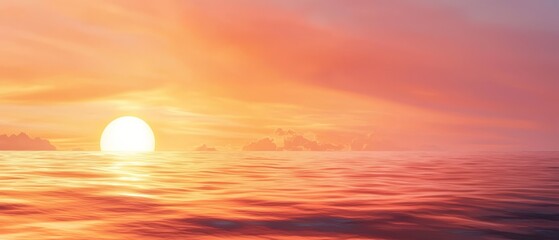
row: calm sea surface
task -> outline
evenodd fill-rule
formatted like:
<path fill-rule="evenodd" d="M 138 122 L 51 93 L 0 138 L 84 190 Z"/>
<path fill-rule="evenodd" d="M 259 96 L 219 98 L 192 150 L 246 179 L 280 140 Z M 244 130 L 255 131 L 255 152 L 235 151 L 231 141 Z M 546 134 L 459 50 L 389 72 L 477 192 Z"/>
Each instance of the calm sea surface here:
<path fill-rule="evenodd" d="M 421 240 L 448 239 L 559 239 L 559 152 L 477 153 L 386 153 L 228 152 L 224 153 L 164 152 L 130 155 L 115 155 L 91 152 L 0 152 L 0 240 L 81 239 L 319 239 L 417 239 Z"/>

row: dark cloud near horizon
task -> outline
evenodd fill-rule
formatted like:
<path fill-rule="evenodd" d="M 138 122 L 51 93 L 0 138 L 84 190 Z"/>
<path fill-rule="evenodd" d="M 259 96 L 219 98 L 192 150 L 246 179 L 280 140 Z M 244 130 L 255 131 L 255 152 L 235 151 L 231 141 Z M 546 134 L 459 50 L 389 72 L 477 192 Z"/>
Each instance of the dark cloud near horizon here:
<path fill-rule="evenodd" d="M 355 134 L 352 138 L 348 138 L 337 143 L 333 143 L 310 139 L 312 138 L 310 137 L 290 129 L 285 130 L 279 127 L 272 136 L 259 139 L 244 146 L 242 150 L 249 151 L 339 151 L 343 150 L 358 151 L 390 151 L 411 150 L 395 142 L 393 142 L 378 134 L 372 132 L 364 134 Z M 431 149 L 437 149 L 436 146 L 421 146 L 416 150 Z"/>
<path fill-rule="evenodd" d="M 278 150 L 277 145 L 275 144 L 273 139 L 269 138 L 265 138 L 252 142 L 247 145 L 246 144 L 243 148 L 244 151 L 274 151 Z"/>
<path fill-rule="evenodd" d="M 200 146 L 199 146 L 194 149 L 194 151 L 217 151 L 217 148 L 213 147 L 210 147 L 205 144 L 204 144 Z"/>
<path fill-rule="evenodd" d="M 0 150 L 28 151 L 30 150 L 35 151 L 49 151 L 56 150 L 56 147 L 49 142 L 48 140 L 36 137 L 37 138 L 33 138 L 22 132 L 16 136 L 15 134 L 9 135 L 4 134 L 0 136 Z"/>
<path fill-rule="evenodd" d="M 334 151 L 343 150 L 346 146 L 329 143 L 323 143 L 316 140 L 310 139 L 302 134 L 297 132 L 293 130 L 284 130 L 280 128 L 275 131 L 275 132 L 273 137 L 268 137 L 258 140 L 247 145 L 243 147 L 243 150 L 248 151 Z M 279 142 L 283 142 L 283 145 L 277 145 L 274 141 L 275 138 Z"/>

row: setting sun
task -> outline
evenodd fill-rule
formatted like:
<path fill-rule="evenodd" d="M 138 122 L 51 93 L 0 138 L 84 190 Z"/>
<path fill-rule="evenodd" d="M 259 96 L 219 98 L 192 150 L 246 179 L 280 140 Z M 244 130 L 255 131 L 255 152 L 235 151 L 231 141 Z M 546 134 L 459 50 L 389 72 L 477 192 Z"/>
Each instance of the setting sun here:
<path fill-rule="evenodd" d="M 0 0 L 0 240 L 59 240 L 92 239 L 110 240 L 241 239 L 327 240 L 350 239 L 421 240 L 559 239 L 559 106 L 559 0 L 407 0 L 397 1 L 353 0 L 170 0 L 164 1 L 142 0 Z"/>
<path fill-rule="evenodd" d="M 100 143 L 101 151 L 135 152 L 147 152 L 155 150 L 155 140 L 153 132 L 149 125 L 141 119 L 136 117 L 127 116 L 125 117 L 121 117 L 114 120 L 107 126 L 103 132 Z"/>

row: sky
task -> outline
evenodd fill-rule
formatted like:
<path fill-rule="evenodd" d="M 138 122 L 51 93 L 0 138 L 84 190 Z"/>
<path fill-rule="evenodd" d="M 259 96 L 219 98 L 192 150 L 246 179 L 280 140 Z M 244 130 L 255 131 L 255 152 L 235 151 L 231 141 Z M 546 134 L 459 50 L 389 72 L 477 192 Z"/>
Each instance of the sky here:
<path fill-rule="evenodd" d="M 132 115 L 142 118 L 151 125 L 156 135 L 157 150 L 188 150 L 203 147 L 220 150 L 493 150 L 559 150 L 559 13 L 559 1 L 479 0 L 462 1 L 440 0 L 411 1 L 331 0 L 249 0 L 227 1 L 205 0 L 161 1 L 57 1 L 5 0 L 0 6 L 0 134 L 25 134 L 47 140 L 59 150 L 98 150 L 101 133 L 108 123 L 119 116 Z"/>

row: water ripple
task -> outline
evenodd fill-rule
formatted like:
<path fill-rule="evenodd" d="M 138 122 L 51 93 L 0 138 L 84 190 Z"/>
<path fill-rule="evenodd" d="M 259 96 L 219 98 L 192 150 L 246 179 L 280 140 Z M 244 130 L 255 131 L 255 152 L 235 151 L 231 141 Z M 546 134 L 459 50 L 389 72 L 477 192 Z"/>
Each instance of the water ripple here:
<path fill-rule="evenodd" d="M 426 239 L 559 239 L 559 152 L 475 153 L 380 152 L 376 153 L 292 153 L 288 152 L 226 153 L 165 152 L 144 154 L 120 155 L 91 152 L 2 152 L 0 156 L 0 239 L 152 239 Z"/>

